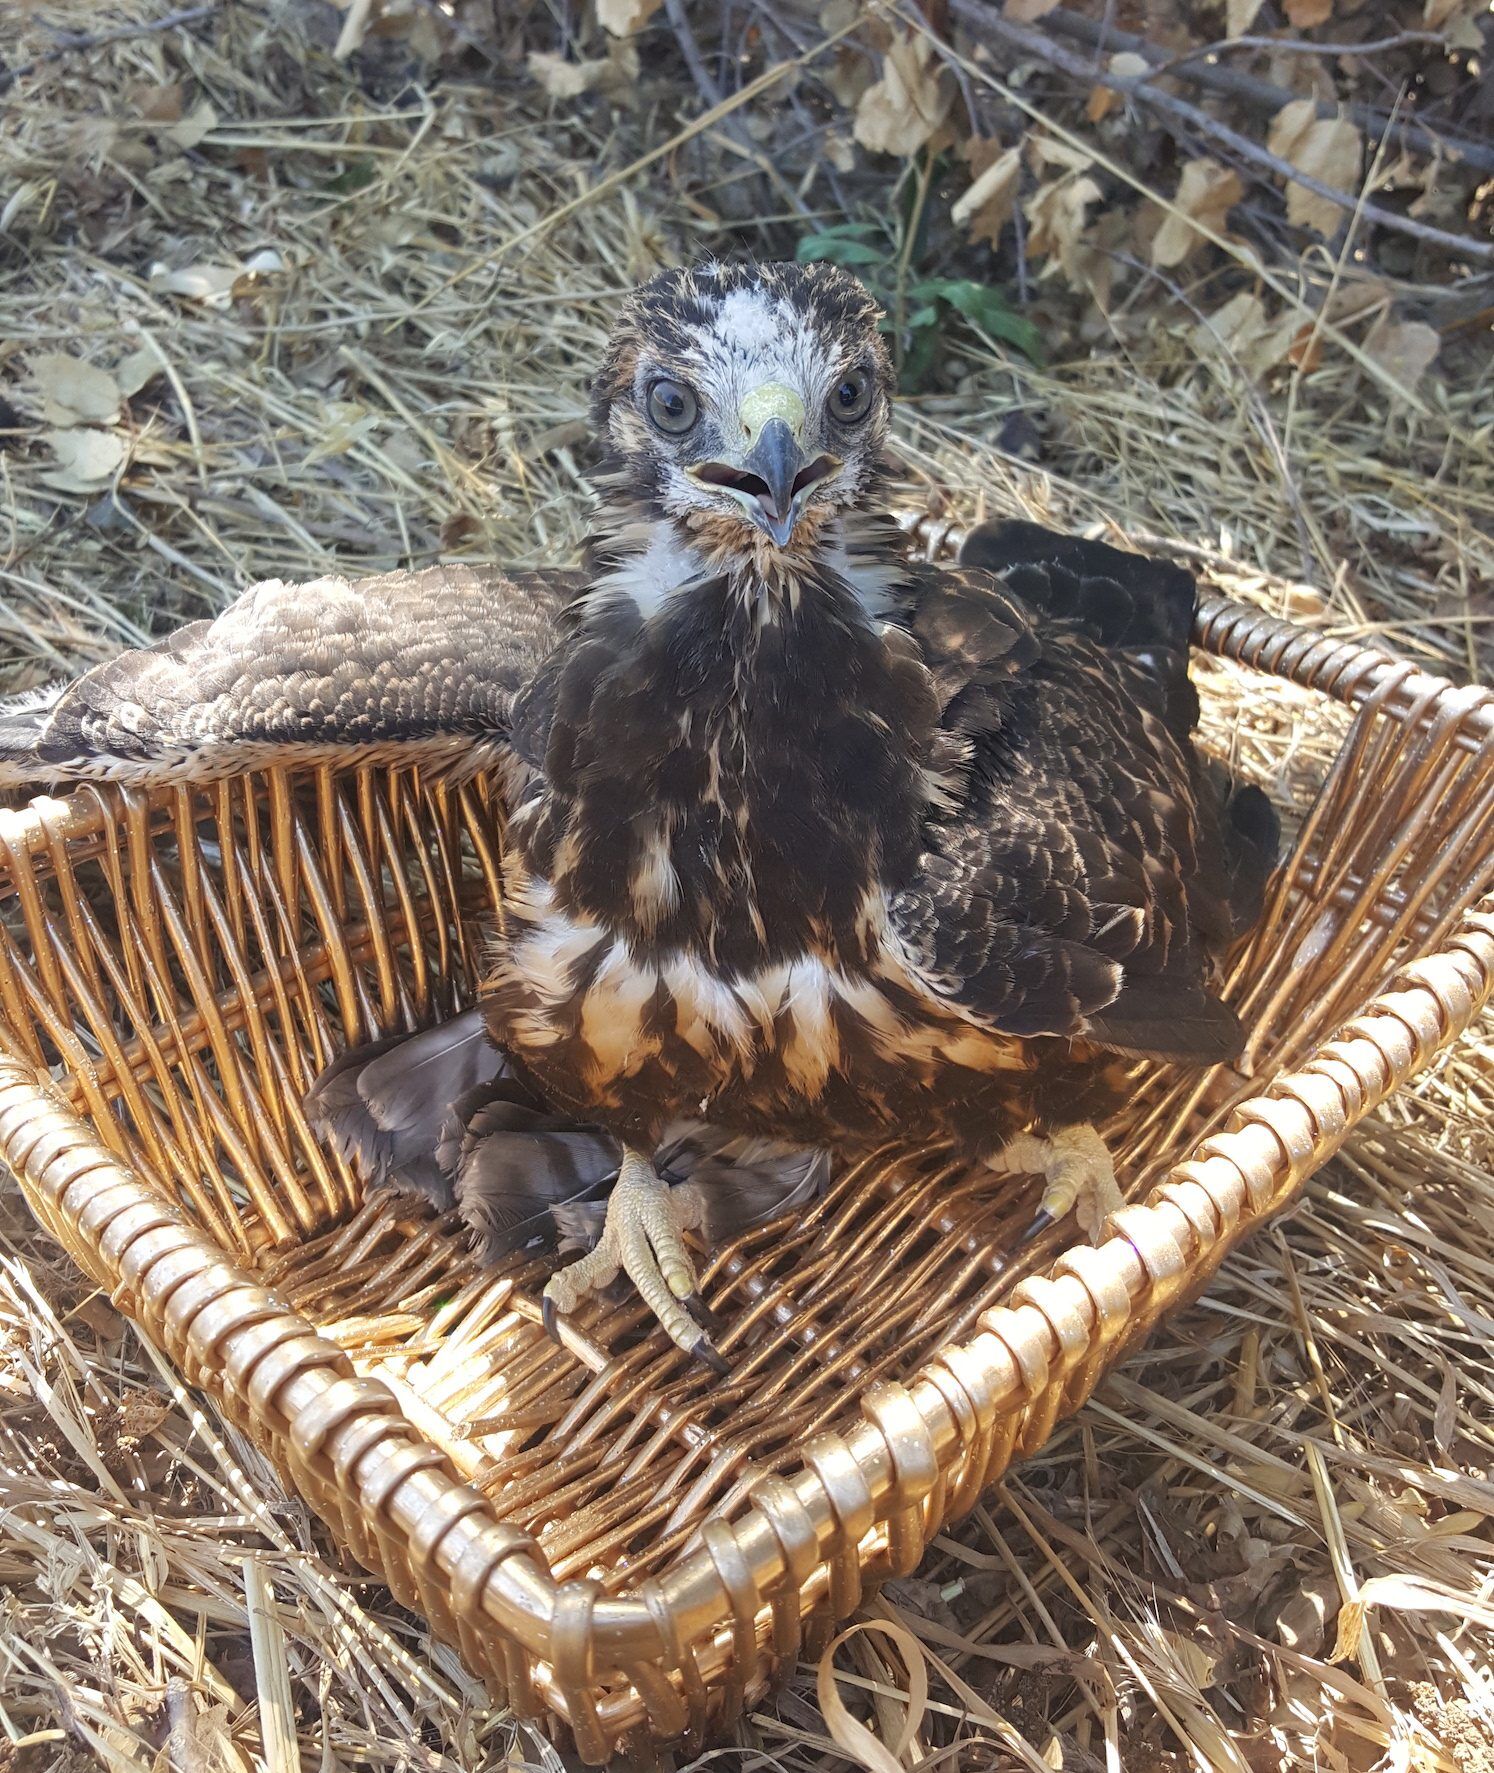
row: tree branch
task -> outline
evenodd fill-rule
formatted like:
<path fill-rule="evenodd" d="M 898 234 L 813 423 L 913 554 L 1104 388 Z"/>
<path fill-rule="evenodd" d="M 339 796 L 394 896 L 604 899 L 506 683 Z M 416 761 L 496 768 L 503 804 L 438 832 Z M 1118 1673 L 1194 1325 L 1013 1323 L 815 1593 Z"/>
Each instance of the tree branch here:
<path fill-rule="evenodd" d="M 86 51 L 119 41 L 173 30 L 207 17 L 218 10 L 219 0 L 210 0 L 210 3 L 183 8 L 146 23 L 124 26 L 93 33 L 58 33 L 54 46 L 31 62 L 14 69 L 0 71 L 0 93 L 45 65 L 61 59 L 71 53 Z"/>
<path fill-rule="evenodd" d="M 1061 7 L 1046 14 L 1041 21 L 1044 30 L 1111 52 L 1123 51 L 1139 55 L 1159 72 L 1164 69 L 1178 78 L 1274 114 L 1301 95 L 1242 71 L 1195 59 L 1236 45 L 1211 45 L 1174 59 L 1167 50 L 1134 33 L 1102 28 L 1101 23 Z M 1414 120 L 1398 118 L 1375 107 L 1349 103 L 1344 112 L 1372 132 L 1431 156 L 1455 155 L 1475 170 L 1494 173 L 1494 146 L 1456 134 L 1436 131 Z M 1355 47 L 1308 45 L 1266 39 L 1272 46 L 1319 54 L 1332 49 L 1363 55 L 1387 47 L 1394 39 Z M 1337 114 L 1335 106 L 1319 105 L 1318 117 L 1330 118 Z M 983 6 L 973 9 L 989 18 L 992 8 Z M 1405 39 L 1418 39 L 1422 33 L 1403 33 Z M 1241 39 L 1238 44 L 1263 40 Z M 965 7 L 955 7 L 965 17 Z"/>
<path fill-rule="evenodd" d="M 1152 76 L 1123 77 L 1093 66 L 1048 38 L 1041 30 L 1008 21 L 980 0 L 952 0 L 952 9 L 973 32 L 994 37 L 1089 86 L 1102 86 L 1163 114 L 1221 145 L 1237 158 L 1260 170 L 1293 181 L 1351 214 L 1357 213 L 1373 225 L 1403 234 L 1463 258 L 1494 264 L 1494 245 L 1439 229 L 1382 207 L 1358 195 L 1339 190 L 1302 171 L 1194 105 L 1153 84 Z"/>

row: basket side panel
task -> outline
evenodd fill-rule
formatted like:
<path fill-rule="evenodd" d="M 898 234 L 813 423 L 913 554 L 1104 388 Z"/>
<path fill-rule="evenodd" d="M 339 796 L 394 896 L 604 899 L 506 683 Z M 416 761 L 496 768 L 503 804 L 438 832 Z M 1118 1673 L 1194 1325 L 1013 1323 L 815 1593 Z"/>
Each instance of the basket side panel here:
<path fill-rule="evenodd" d="M 493 1520 L 484 1498 L 461 1482 L 440 1451 L 415 1432 L 388 1386 L 358 1374 L 347 1355 L 227 1257 L 182 1212 L 95 1141 L 55 1088 L 23 1063 L 0 1056 L 0 1156 L 14 1170 L 37 1217 L 124 1312 L 266 1453 L 360 1563 L 386 1581 L 401 1604 L 424 1612 L 439 1636 L 457 1646 L 474 1671 L 527 1716 L 541 1709 L 533 1678 L 537 1655 L 548 1649 L 555 1593 L 541 1550 L 530 1537 Z"/>
<path fill-rule="evenodd" d="M 13 914 L 0 923 L 0 1048 L 54 1073 L 110 1151 L 178 1203 L 226 1250 L 287 1244 L 353 1209 L 358 1191 L 346 1168 L 313 1139 L 301 1106 L 307 1086 L 341 1047 L 450 1014 L 466 997 L 497 888 L 498 835 L 488 815 L 489 784 L 426 788 L 412 770 L 363 768 L 336 774 L 329 769 L 258 774 L 150 795 L 92 788 L 0 817 L 0 892 Z"/>

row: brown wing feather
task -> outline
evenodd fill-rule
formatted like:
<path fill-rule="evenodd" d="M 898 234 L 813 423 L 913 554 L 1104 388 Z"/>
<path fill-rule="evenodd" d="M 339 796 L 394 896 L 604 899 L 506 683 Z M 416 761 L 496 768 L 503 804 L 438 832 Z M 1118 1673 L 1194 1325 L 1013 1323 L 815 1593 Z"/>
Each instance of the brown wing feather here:
<path fill-rule="evenodd" d="M 283 756 L 378 755 L 387 748 L 420 745 L 433 762 L 479 765 L 505 740 L 511 700 L 550 650 L 558 614 L 582 586 L 581 575 L 569 572 L 504 572 L 455 564 L 352 582 L 334 576 L 295 586 L 272 581 L 253 586 L 215 620 L 186 626 L 150 648 L 123 654 L 59 689 L 0 708 L 0 782 L 87 778 L 140 782 L 205 780 Z"/>
<path fill-rule="evenodd" d="M 1194 698 L 1187 680 L 1187 620 L 1174 569 L 1166 569 L 1150 610 L 1144 573 L 1116 577 L 1104 547 L 1091 556 L 1042 548 L 1043 531 L 1010 542 L 1000 577 L 980 571 L 930 572 L 922 584 L 913 626 L 945 701 L 942 724 L 956 759 L 954 802 L 930 818 L 918 885 L 897 900 L 893 913 L 916 962 L 941 992 L 1006 1033 L 1082 1036 L 1115 1049 L 1213 1063 L 1239 1050 L 1238 1021 L 1208 990 L 1214 941 L 1238 921 L 1219 917 L 1215 900 L 1230 863 L 1215 785 L 1191 746 Z"/>

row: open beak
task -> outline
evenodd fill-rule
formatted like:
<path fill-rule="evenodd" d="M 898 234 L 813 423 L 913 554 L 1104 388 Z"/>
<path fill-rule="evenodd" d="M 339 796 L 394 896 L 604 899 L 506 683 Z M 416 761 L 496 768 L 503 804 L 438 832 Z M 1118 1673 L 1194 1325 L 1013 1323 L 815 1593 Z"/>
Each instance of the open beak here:
<path fill-rule="evenodd" d="M 789 540 L 796 518 L 796 477 L 804 464 L 803 451 L 788 423 L 783 418 L 771 418 L 762 428 L 752 450 L 745 459 L 744 469 L 763 483 L 766 492 L 756 495 L 757 512 L 751 513 L 780 548 Z"/>
<path fill-rule="evenodd" d="M 699 464 L 689 471 L 698 482 L 727 490 L 740 501 L 748 518 L 781 549 L 789 541 L 811 487 L 837 470 L 841 462 L 830 455 L 821 455 L 806 463 L 799 426 L 791 422 L 790 413 L 803 423 L 803 405 L 788 389 L 770 385 L 751 394 L 743 403 L 743 419 L 752 434 L 751 448 L 739 464 L 716 461 Z"/>

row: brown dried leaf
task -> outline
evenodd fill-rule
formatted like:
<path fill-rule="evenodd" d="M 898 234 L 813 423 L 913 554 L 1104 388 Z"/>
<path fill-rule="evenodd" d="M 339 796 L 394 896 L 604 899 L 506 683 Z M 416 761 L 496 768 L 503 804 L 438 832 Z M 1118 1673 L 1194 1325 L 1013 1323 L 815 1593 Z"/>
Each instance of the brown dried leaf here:
<path fill-rule="evenodd" d="M 1166 211 L 1151 245 L 1152 264 L 1166 268 L 1179 265 L 1207 239 L 1201 228 L 1222 235 L 1229 209 L 1242 198 L 1244 187 L 1237 173 L 1203 157 L 1184 164 L 1172 208 Z"/>
<path fill-rule="evenodd" d="M 876 81 L 867 57 L 848 45 L 842 43 L 837 49 L 833 60 L 824 77 L 826 86 L 838 104 L 848 111 L 855 111 L 864 95 Z"/>
<path fill-rule="evenodd" d="M 1086 113 L 1091 122 L 1098 122 L 1124 102 L 1124 95 L 1107 86 L 1096 85 L 1090 92 Z M 1123 51 L 1110 56 L 1109 72 L 1122 79 L 1140 79 L 1151 71 L 1151 64 L 1139 54 Z"/>
<path fill-rule="evenodd" d="M 850 173 L 857 162 L 853 140 L 842 131 L 832 130 L 825 134 L 822 144 L 822 151 L 825 159 L 838 173 Z"/>
<path fill-rule="evenodd" d="M 118 418 L 121 402 L 120 388 L 109 373 L 91 364 L 64 354 L 44 353 L 30 360 L 30 371 L 42 399 L 43 418 L 50 424 L 65 427 L 80 423 L 111 424 Z"/>
<path fill-rule="evenodd" d="M 1395 322 L 1388 315 L 1381 318 L 1364 340 L 1364 350 L 1371 360 L 1405 388 L 1413 392 L 1438 353 L 1442 339 L 1436 329 L 1422 322 Z"/>
<path fill-rule="evenodd" d="M 1293 27 L 1300 30 L 1312 29 L 1325 23 L 1332 16 L 1333 8 L 1332 0 L 1285 0 L 1284 10 Z"/>
<path fill-rule="evenodd" d="M 165 131 L 166 136 L 177 146 L 185 150 L 195 148 L 217 126 L 219 119 L 214 107 L 205 98 L 197 104 L 190 113 Z"/>
<path fill-rule="evenodd" d="M 1291 102 L 1276 113 L 1271 122 L 1267 144 L 1269 152 L 1290 162 L 1316 119 L 1316 104 L 1311 98 L 1305 98 Z"/>
<path fill-rule="evenodd" d="M 598 21 L 614 36 L 623 37 L 636 34 L 659 9 L 664 0 L 597 0 L 596 11 Z"/>
<path fill-rule="evenodd" d="M 1264 0 L 1227 0 L 1226 17 L 1226 29 L 1228 38 L 1235 39 L 1250 32 Z"/>
<path fill-rule="evenodd" d="M 1093 178 L 1080 174 L 1054 180 L 1040 187 L 1024 206 L 1029 225 L 1028 248 L 1035 257 L 1052 256 L 1074 288 L 1090 288 L 1084 238 L 1088 207 L 1102 196 L 1101 188 Z"/>
<path fill-rule="evenodd" d="M 1360 131 L 1344 118 L 1320 119 L 1315 116 L 1316 101 L 1306 98 L 1289 103 L 1274 116 L 1267 143 L 1270 151 L 1297 169 L 1346 194 L 1353 194 L 1360 177 L 1362 145 Z M 1291 180 L 1286 191 L 1288 219 L 1295 225 L 1310 227 L 1327 236 L 1336 232 L 1348 214 L 1343 207 Z"/>
<path fill-rule="evenodd" d="M 1031 158 L 1042 165 L 1058 166 L 1066 171 L 1085 171 L 1094 164 L 1094 156 L 1080 146 L 1043 133 L 1034 133 L 1026 140 Z"/>
<path fill-rule="evenodd" d="M 58 461 L 57 468 L 42 471 L 39 477 L 45 484 L 66 492 L 95 492 L 108 485 L 124 462 L 126 451 L 125 440 L 114 432 L 88 427 L 51 430 L 43 433 L 43 439 L 51 448 Z"/>
<path fill-rule="evenodd" d="M 1030 23 L 1039 20 L 1057 8 L 1060 0 L 1004 0 L 1003 13 L 1005 17 L 1019 23 Z"/>
<path fill-rule="evenodd" d="M 952 206 L 951 219 L 956 226 L 968 228 L 972 238 L 998 245 L 1001 230 L 1012 217 L 1019 188 L 1021 166 L 1020 147 L 1014 146 L 1003 151 L 997 143 L 976 138 L 966 145 L 966 157 L 977 173 L 971 185 Z"/>
<path fill-rule="evenodd" d="M 542 51 L 532 51 L 527 58 L 527 70 L 550 97 L 563 100 L 576 98 L 591 90 L 609 91 L 626 87 L 636 80 L 638 72 L 637 48 L 629 42 L 619 40 L 605 57 L 577 62 L 567 62 L 562 56 Z"/>
<path fill-rule="evenodd" d="M 952 102 L 952 87 L 929 39 L 922 34 L 892 43 L 883 58 L 881 76 L 860 98 L 853 128 L 857 140 L 869 150 L 908 157 L 924 145 L 941 126 Z"/>
<path fill-rule="evenodd" d="M 126 88 L 125 97 L 144 121 L 169 124 L 179 122 L 183 115 L 183 90 L 179 81 L 163 84 L 140 84 Z"/>
<path fill-rule="evenodd" d="M 1194 327 L 1191 336 L 1193 347 L 1201 356 L 1214 349 L 1223 349 L 1240 359 L 1263 335 L 1268 327 L 1264 306 L 1259 297 L 1248 291 L 1241 291 L 1227 301 L 1221 308 Z"/>
<path fill-rule="evenodd" d="M 115 367 L 114 376 L 121 394 L 128 399 L 138 393 L 152 380 L 163 372 L 165 365 L 160 353 L 153 345 L 145 345 L 130 353 Z"/>
<path fill-rule="evenodd" d="M 227 307 L 235 284 L 244 273 L 244 266 L 201 264 L 173 270 L 158 266 L 151 269 L 150 286 L 156 291 L 176 295 L 212 306 Z"/>

